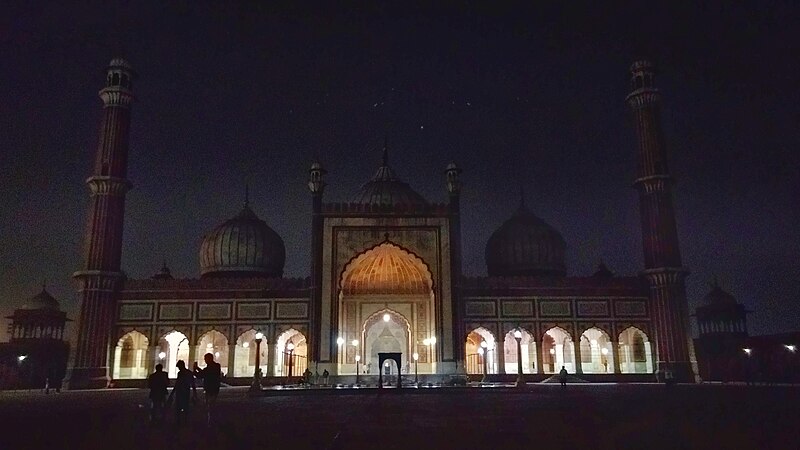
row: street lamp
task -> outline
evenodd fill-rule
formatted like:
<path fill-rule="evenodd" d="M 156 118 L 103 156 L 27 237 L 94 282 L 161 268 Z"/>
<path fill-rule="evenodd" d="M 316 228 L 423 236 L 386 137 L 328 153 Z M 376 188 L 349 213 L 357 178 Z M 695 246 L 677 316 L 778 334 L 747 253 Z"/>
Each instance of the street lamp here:
<path fill-rule="evenodd" d="M 163 361 L 166 357 L 166 353 L 162 351 L 158 354 L 159 359 Z"/>
<path fill-rule="evenodd" d="M 293 352 L 295 348 L 295 345 L 291 342 L 289 342 L 286 346 L 286 348 L 289 352 L 288 374 L 288 378 L 291 378 L 293 374 L 292 375 L 293 369 Z"/>
<path fill-rule="evenodd" d="M 255 333 L 256 350 L 255 367 L 254 371 L 253 380 L 250 389 L 252 391 L 260 392 L 261 388 L 261 379 L 260 356 L 260 346 L 263 339 L 263 333 L 259 332 Z M 249 348 L 249 343 L 245 342 L 243 345 L 245 348 Z"/>
<path fill-rule="evenodd" d="M 602 360 L 604 367 L 604 372 L 608 373 L 608 363 L 607 356 L 609 352 L 607 348 L 603 347 L 602 349 L 601 347 L 601 353 L 603 357 Z"/>
<path fill-rule="evenodd" d="M 520 329 L 514 330 L 514 337 L 516 341 L 517 345 L 517 366 L 518 374 L 516 382 L 516 387 L 524 387 L 525 383 L 523 378 L 522 367 L 522 360 L 521 345 L 522 333 Z"/>
<path fill-rule="evenodd" d="M 18 362 L 21 363 L 29 356 L 26 355 L 21 355 L 17 357 Z"/>
<path fill-rule="evenodd" d="M 789 351 L 793 353 L 796 351 L 796 346 L 791 344 L 789 345 L 785 345 L 785 348 Z"/>
<path fill-rule="evenodd" d="M 748 355 L 746 356 L 750 356 L 752 352 L 752 349 L 750 348 L 743 348 L 743 351 Z"/>
<path fill-rule="evenodd" d="M 418 364 L 419 354 L 416 352 L 412 354 L 414 362 L 415 380 L 415 385 L 419 386 L 418 379 Z"/>
<path fill-rule="evenodd" d="M 483 361 L 482 365 L 483 369 L 483 376 L 481 382 L 486 382 L 488 378 L 488 367 L 487 363 L 489 351 L 490 349 L 488 344 L 485 340 L 482 341 L 478 350 L 478 354 L 482 355 Z"/>
<path fill-rule="evenodd" d="M 355 385 L 358 386 L 359 384 L 359 363 L 361 358 L 359 354 L 356 354 L 355 356 L 356 368 L 356 378 Z"/>

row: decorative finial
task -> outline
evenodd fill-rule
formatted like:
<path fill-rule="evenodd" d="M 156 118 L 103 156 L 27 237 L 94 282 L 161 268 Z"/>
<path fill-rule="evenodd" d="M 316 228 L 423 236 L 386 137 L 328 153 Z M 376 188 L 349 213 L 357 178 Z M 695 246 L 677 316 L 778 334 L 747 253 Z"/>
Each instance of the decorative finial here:
<path fill-rule="evenodd" d="M 246 183 L 245 186 L 245 197 L 244 206 L 245 208 L 249 208 L 249 183 Z"/>
<path fill-rule="evenodd" d="M 386 134 L 384 138 L 384 142 L 382 160 L 382 166 L 388 166 L 388 134 Z"/>

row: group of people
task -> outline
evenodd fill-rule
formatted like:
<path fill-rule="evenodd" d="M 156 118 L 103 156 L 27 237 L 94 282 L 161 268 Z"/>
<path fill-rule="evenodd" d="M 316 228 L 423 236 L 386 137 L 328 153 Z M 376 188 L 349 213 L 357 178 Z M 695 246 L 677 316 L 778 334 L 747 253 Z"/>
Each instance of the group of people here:
<path fill-rule="evenodd" d="M 183 360 L 178 360 L 176 366 L 178 370 L 173 389 L 169 393 L 170 380 L 167 373 L 163 369 L 163 365 L 158 363 L 155 367 L 155 372 L 148 377 L 148 386 L 150 390 L 151 411 L 150 418 L 151 422 L 158 423 L 163 421 L 165 409 L 174 403 L 176 416 L 176 423 L 180 425 L 188 420 L 191 405 L 197 404 L 197 394 L 195 378 L 203 379 L 203 388 L 205 392 L 205 401 L 207 413 L 207 421 L 210 425 L 212 418 L 212 414 L 219 392 L 222 380 L 221 365 L 214 361 L 214 355 L 210 353 L 205 353 L 204 358 L 206 365 L 205 369 L 200 369 L 195 361 L 193 370 L 188 370 Z"/>

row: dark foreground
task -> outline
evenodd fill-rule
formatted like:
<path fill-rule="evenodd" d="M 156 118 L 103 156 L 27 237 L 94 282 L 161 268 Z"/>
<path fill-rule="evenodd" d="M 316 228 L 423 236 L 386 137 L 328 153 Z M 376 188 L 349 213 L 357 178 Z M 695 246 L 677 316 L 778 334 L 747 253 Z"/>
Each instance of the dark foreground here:
<path fill-rule="evenodd" d="M 224 389 L 217 407 L 217 420 L 210 428 L 205 425 L 205 409 L 200 405 L 194 410 L 191 425 L 176 429 L 172 413 L 162 427 L 153 427 L 147 422 L 146 391 L 136 390 L 73 392 L 45 396 L 42 392 L 0 392 L 0 449 L 147 449 L 250 448 L 273 449 L 513 449 L 682 448 L 791 449 L 800 447 L 800 387 L 732 386 L 586 385 L 572 385 L 563 390 L 557 385 L 529 385 L 524 391 L 479 389 L 416 392 L 411 390 L 343 395 L 328 393 L 247 398 L 244 388 Z"/>

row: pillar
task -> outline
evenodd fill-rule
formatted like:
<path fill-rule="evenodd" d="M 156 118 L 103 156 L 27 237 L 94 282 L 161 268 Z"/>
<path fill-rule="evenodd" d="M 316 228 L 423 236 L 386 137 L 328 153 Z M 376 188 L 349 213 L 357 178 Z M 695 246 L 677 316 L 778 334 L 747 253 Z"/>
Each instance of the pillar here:
<path fill-rule="evenodd" d="M 574 353 L 575 369 L 575 374 L 583 374 L 582 366 L 581 343 L 581 337 L 579 336 L 577 341 L 573 341 L 573 346 L 575 349 Z"/>
<path fill-rule="evenodd" d="M 611 341 L 612 348 L 613 364 L 613 374 L 621 374 L 620 363 L 619 341 Z"/>

